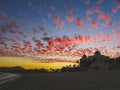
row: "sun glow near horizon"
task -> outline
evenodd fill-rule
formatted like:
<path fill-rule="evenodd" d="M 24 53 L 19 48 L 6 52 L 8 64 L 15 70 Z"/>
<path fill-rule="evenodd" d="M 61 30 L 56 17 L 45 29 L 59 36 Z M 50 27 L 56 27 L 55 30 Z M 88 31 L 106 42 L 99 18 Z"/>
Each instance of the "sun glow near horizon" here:
<path fill-rule="evenodd" d="M 48 69 L 59 69 L 63 67 L 63 66 L 67 66 L 76 64 L 77 66 L 77 63 L 73 62 L 54 62 L 56 61 L 52 62 L 46 62 L 48 61 L 44 62 L 38 61 L 34 61 L 30 59 L 25 58 L 27 59 L 25 59 L 17 57 L 0 57 L 0 67 L 11 67 L 20 66 L 26 69 L 42 69 L 42 68 L 50 70 Z"/>

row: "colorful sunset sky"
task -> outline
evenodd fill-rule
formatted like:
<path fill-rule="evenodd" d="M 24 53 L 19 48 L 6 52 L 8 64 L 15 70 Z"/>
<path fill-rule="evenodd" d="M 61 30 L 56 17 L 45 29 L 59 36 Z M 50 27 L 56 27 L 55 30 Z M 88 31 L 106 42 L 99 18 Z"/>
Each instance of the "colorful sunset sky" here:
<path fill-rule="evenodd" d="M 112 58 L 120 57 L 120 0 L 0 0 L 0 67 L 13 66 L 21 66 L 25 68 L 59 68 L 65 65 L 75 64 L 77 60 L 78 60 L 85 54 L 89 56 L 93 55 L 96 50 L 99 50 L 103 55 L 108 56 Z"/>

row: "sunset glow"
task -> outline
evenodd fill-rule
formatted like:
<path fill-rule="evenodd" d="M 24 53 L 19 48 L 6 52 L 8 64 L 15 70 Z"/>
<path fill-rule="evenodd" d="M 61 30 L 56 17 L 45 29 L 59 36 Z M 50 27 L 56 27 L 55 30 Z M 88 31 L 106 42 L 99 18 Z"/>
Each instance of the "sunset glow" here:
<path fill-rule="evenodd" d="M 89 56 L 93 55 L 96 50 L 99 50 L 103 55 L 108 56 L 112 58 L 120 57 L 120 0 L 10 0 L 1 0 L 0 3 L 0 67 L 4 67 L 21 66 L 27 69 L 32 68 L 30 69 L 37 68 L 54 68 L 56 69 L 66 65 L 71 65 L 76 64 L 77 60 L 79 60 L 85 54 Z"/>

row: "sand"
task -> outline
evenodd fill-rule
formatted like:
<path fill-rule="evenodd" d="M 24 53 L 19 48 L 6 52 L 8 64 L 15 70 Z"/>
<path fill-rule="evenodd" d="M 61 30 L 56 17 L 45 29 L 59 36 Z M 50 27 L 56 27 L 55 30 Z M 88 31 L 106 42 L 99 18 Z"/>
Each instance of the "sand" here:
<path fill-rule="evenodd" d="M 113 70 L 109 71 L 98 71 L 80 72 L 73 72 L 55 73 L 22 73 L 20 78 L 18 78 L 14 80 L 8 82 L 0 85 L 0 90 L 120 90 L 120 70 Z"/>

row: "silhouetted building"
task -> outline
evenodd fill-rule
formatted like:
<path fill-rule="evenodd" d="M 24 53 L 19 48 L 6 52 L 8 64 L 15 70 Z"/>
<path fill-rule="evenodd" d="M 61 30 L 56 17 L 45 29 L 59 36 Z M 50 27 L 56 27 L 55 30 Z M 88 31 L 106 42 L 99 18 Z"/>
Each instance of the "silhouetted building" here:
<path fill-rule="evenodd" d="M 80 66 L 81 70 L 82 70 L 86 71 L 89 65 L 88 60 L 86 55 L 84 54 L 80 60 Z"/>
<path fill-rule="evenodd" d="M 97 51 L 93 54 L 96 56 L 100 56 L 102 54 L 98 51 Z"/>
<path fill-rule="evenodd" d="M 93 56 L 86 57 L 88 56 L 84 55 L 83 56 L 80 60 L 80 68 L 84 70 L 85 68 L 85 70 L 88 69 L 93 69 L 93 68 L 97 70 L 102 69 L 108 69 L 110 64 L 110 58 L 106 56 L 102 55 L 101 54 L 99 51 L 96 51 Z"/>
<path fill-rule="evenodd" d="M 87 60 L 87 56 L 84 54 L 80 60 L 80 62 L 86 61 Z"/>

